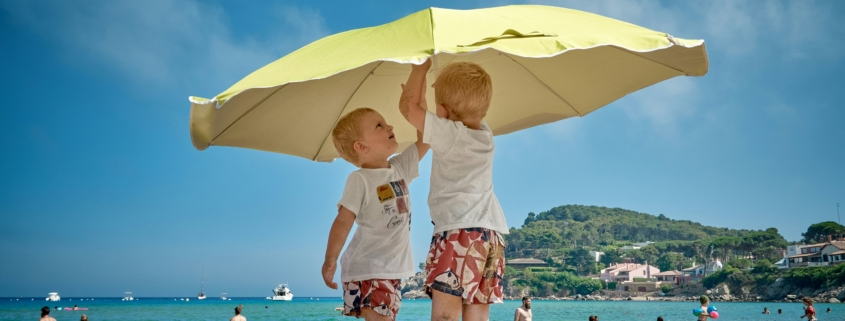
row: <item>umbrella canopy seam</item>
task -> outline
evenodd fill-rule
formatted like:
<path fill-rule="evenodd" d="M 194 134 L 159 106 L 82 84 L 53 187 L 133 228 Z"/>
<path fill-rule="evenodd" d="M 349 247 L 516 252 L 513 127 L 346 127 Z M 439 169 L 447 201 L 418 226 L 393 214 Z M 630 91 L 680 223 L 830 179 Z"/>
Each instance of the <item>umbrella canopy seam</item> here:
<path fill-rule="evenodd" d="M 649 61 L 653 63 L 658 64 L 676 71 L 684 75 L 689 75 L 684 71 L 676 68 L 654 60 L 640 55 L 638 55 L 628 50 L 625 50 L 621 48 L 615 46 L 611 46 L 616 49 L 638 57 Z"/>
<path fill-rule="evenodd" d="M 379 68 L 385 61 L 381 61 L 370 71 L 358 85 L 349 97 L 344 105 L 343 109 L 341 111 L 337 116 L 334 122 L 335 125 L 344 114 L 343 111 L 347 109 L 349 103 L 352 99 L 369 77 L 373 75 L 375 70 Z M 323 143 L 312 158 L 312 161 L 317 161 L 317 158 L 326 145 L 325 142 L 325 138 Z M 330 137 L 331 133 L 330 131 L 329 135 Z"/>
<path fill-rule="evenodd" d="M 234 121 L 230 124 L 217 135 L 209 141 L 208 146 L 212 146 L 217 139 L 224 134 L 233 126 L 259 106 L 265 101 L 270 98 L 283 88 L 287 86 L 287 84 L 279 86 L 272 94 L 268 95 L 251 107 L 244 113 L 241 115 Z"/>
<path fill-rule="evenodd" d="M 557 97 L 573 110 L 579 117 L 583 117 L 582 113 L 575 108 L 574 106 L 561 96 L 547 84 L 538 78 L 536 75 L 523 65 L 511 57 L 506 53 L 500 51 L 500 55 L 501 54 L 507 57 L 512 61 L 518 65 L 553 94 Z"/>

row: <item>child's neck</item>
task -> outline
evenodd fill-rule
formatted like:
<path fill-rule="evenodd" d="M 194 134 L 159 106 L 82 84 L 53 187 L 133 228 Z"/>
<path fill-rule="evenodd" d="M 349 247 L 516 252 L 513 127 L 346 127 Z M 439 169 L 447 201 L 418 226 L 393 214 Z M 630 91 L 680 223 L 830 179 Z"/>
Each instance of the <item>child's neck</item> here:
<path fill-rule="evenodd" d="M 481 120 L 479 119 L 459 119 L 461 120 L 455 119 L 449 119 L 453 121 L 458 121 L 460 122 L 466 127 L 470 129 L 476 130 L 480 130 L 481 128 Z"/>
<path fill-rule="evenodd" d="M 360 167 L 364 169 L 375 169 L 386 168 L 390 168 L 390 165 L 387 159 L 381 159 L 379 160 L 372 160 L 366 161 L 360 164 Z"/>

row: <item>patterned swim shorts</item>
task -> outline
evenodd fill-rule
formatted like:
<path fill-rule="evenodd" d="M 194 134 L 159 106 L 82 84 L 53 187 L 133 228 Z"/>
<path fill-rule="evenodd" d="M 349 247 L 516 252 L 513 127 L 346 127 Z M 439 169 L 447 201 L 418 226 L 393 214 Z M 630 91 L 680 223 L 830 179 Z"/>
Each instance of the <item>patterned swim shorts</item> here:
<path fill-rule="evenodd" d="M 482 304 L 503 303 L 502 282 L 505 266 L 504 243 L 499 233 L 492 230 L 481 228 L 466 228 L 437 233 L 433 235 L 426 263 L 426 280 L 423 289 L 431 298 L 433 290 L 462 297 L 464 304 Z"/>
<path fill-rule="evenodd" d="M 394 321 L 401 306 L 400 285 L 400 280 L 370 279 L 370 280 L 346 282 L 343 283 L 343 294 L 344 306 L 343 315 L 361 317 L 361 309 L 371 309 L 382 315 L 390 316 Z"/>

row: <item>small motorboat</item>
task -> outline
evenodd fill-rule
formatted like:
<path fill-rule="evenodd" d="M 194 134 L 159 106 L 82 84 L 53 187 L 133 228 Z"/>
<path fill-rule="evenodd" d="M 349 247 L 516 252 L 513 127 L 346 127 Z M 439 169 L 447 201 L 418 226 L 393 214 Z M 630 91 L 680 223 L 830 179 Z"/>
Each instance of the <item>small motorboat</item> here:
<path fill-rule="evenodd" d="M 49 301 L 60 301 L 61 299 L 58 293 L 56 292 L 50 292 L 52 293 L 48 293 L 48 297 L 44 300 Z"/>

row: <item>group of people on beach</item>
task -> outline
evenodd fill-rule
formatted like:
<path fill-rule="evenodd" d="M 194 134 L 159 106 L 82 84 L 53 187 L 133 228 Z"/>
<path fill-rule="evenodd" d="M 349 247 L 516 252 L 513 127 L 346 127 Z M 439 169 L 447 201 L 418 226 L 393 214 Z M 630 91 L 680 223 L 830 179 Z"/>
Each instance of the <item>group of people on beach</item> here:
<path fill-rule="evenodd" d="M 433 153 L 430 190 L 428 201 L 433 231 L 425 266 L 426 275 L 423 290 L 432 300 L 432 320 L 488 320 L 490 304 L 503 303 L 502 280 L 505 267 L 503 234 L 509 233 L 503 212 L 493 191 L 492 166 L 494 152 L 493 133 L 484 121 L 493 95 L 491 76 L 477 64 L 466 62 L 451 63 L 441 68 L 433 86 L 436 112 L 428 111 L 426 100 L 426 75 L 432 64 L 431 59 L 413 66 L 398 102 L 399 113 L 416 129 L 417 141 L 398 155 L 391 157 L 399 148 L 391 126 L 375 109 L 358 108 L 339 118 L 330 136 L 340 157 L 359 168 L 349 174 L 338 206 L 338 213 L 330 230 L 322 275 L 327 286 L 337 290 L 338 284 L 333 281 L 339 255 L 354 222 L 358 227 L 340 260 L 344 306 L 342 314 L 373 320 L 395 320 L 401 306 L 400 279 L 415 275 L 410 241 L 411 199 L 408 186 L 418 175 L 418 163 L 431 148 Z"/>

